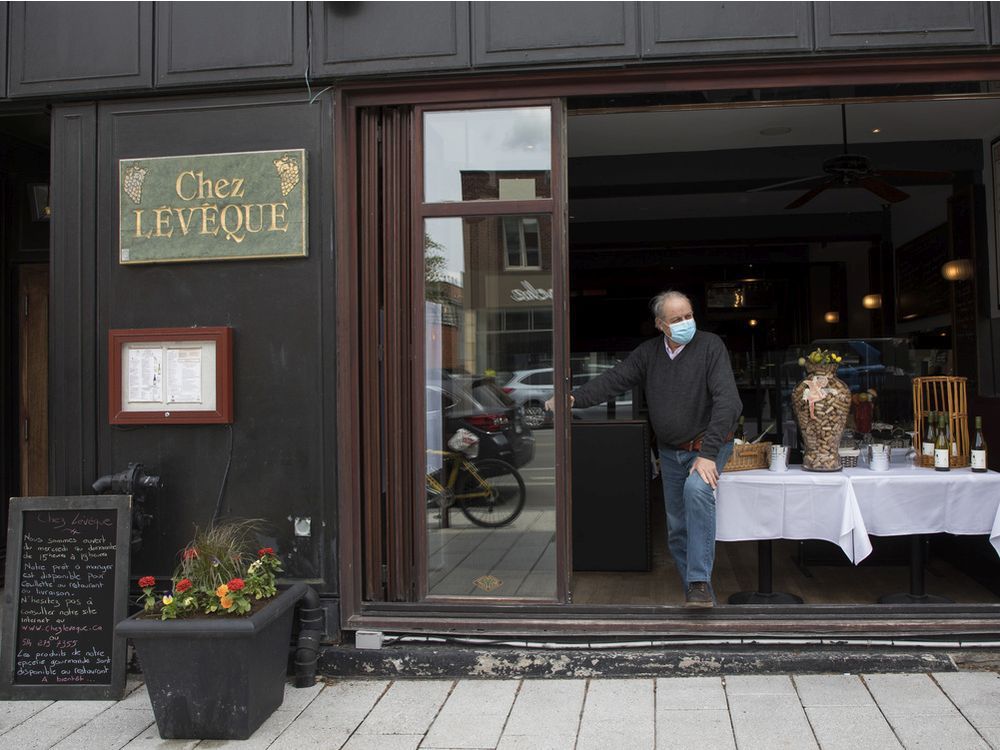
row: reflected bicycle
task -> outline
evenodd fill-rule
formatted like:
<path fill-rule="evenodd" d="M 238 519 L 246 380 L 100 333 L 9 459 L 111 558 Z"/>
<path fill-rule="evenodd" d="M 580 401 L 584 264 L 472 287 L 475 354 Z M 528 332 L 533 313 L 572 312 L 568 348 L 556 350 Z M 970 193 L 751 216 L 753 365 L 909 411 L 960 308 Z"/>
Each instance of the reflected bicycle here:
<path fill-rule="evenodd" d="M 442 528 L 448 526 L 447 518 L 450 507 L 457 506 L 468 520 L 478 526 L 488 528 L 502 527 L 514 521 L 522 511 L 526 501 L 526 491 L 523 479 L 515 467 L 502 460 L 490 458 L 472 460 L 461 452 L 430 450 L 429 454 L 442 456 L 442 467 L 426 474 L 427 506 L 440 508 Z"/>

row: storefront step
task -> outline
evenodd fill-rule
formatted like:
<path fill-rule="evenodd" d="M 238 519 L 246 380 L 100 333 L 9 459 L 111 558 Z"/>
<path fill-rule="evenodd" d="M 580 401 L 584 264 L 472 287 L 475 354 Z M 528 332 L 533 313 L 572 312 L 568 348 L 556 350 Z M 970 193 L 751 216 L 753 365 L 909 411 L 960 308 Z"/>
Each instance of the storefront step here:
<path fill-rule="evenodd" d="M 652 677 L 751 674 L 935 672 L 958 671 L 955 661 L 946 649 L 909 648 L 879 649 L 862 646 L 812 647 L 777 646 L 690 648 L 685 647 L 669 648 L 658 647 L 607 649 L 532 649 L 509 647 L 465 647 L 447 644 L 432 645 L 406 643 L 389 645 L 377 650 L 358 649 L 352 645 L 332 646 L 325 649 L 320 659 L 319 672 L 328 676 L 487 678 L 541 678 Z M 1000 654 L 993 652 L 993 662 L 1000 661 Z"/>

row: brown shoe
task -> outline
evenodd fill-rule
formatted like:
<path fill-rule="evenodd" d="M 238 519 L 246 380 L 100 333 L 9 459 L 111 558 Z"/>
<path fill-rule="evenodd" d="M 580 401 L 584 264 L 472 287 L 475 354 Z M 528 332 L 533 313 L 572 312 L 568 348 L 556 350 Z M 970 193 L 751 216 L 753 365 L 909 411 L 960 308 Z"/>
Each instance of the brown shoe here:
<path fill-rule="evenodd" d="M 707 582 L 693 582 L 687 587 L 684 608 L 710 608 L 714 607 L 713 597 Z"/>

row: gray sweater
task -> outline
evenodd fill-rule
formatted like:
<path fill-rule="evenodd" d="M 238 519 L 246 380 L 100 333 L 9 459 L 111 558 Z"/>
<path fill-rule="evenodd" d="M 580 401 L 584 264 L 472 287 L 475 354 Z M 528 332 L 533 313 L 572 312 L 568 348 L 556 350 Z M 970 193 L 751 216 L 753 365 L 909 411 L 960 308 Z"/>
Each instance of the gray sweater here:
<path fill-rule="evenodd" d="M 729 355 L 722 340 L 715 334 L 699 330 L 673 361 L 665 351 L 665 339 L 661 336 L 645 341 L 622 362 L 609 371 L 572 391 L 575 407 L 585 408 L 604 402 L 643 383 L 653 429 L 660 445 L 666 447 L 676 446 L 705 434 L 699 454 L 703 458 L 715 460 L 726 435 L 732 431 L 743 409 L 731 367 Z"/>

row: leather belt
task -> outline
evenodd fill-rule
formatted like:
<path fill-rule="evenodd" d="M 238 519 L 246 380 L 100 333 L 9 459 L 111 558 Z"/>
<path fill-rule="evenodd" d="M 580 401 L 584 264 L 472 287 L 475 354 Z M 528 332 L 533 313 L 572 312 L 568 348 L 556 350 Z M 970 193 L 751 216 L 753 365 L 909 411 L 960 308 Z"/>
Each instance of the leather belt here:
<path fill-rule="evenodd" d="M 674 447 L 678 450 L 693 452 L 700 451 L 703 441 L 704 435 L 700 435 L 700 436 Z M 735 434 L 732 431 L 723 438 L 723 442 L 728 442 L 732 440 Z"/>

